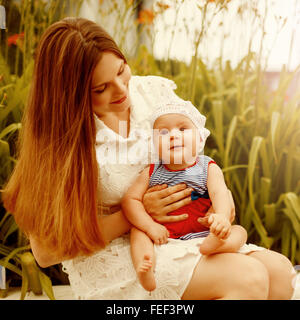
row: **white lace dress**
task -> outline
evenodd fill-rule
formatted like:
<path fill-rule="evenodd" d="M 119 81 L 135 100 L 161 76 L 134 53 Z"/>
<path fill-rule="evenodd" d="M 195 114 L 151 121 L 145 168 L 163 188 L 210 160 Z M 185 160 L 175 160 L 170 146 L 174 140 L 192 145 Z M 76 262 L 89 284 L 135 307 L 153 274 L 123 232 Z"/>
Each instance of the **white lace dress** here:
<path fill-rule="evenodd" d="M 79 257 L 63 262 L 63 269 L 69 276 L 70 284 L 76 299 L 104 299 L 108 300 L 135 299 L 180 299 L 191 278 L 193 271 L 201 256 L 199 252 L 199 244 L 204 240 L 202 238 L 185 241 L 170 239 L 168 243 L 160 246 L 155 245 L 156 262 L 155 273 L 157 288 L 150 296 L 138 282 L 131 258 L 129 238 L 128 234 L 114 240 L 104 249 L 89 257 Z M 151 131 L 149 119 L 156 106 L 163 100 L 180 99 L 174 92 L 176 86 L 174 82 L 161 77 L 151 76 L 143 77 L 133 76 L 130 81 L 129 88 L 132 105 L 130 116 L 130 132 L 128 138 L 124 138 L 107 127 L 102 121 L 95 117 L 97 129 L 96 144 L 97 159 L 99 164 L 99 193 L 105 206 L 111 206 L 118 205 L 126 190 L 151 159 Z M 242 247 L 240 251 L 245 253 L 264 249 L 251 244 Z"/>

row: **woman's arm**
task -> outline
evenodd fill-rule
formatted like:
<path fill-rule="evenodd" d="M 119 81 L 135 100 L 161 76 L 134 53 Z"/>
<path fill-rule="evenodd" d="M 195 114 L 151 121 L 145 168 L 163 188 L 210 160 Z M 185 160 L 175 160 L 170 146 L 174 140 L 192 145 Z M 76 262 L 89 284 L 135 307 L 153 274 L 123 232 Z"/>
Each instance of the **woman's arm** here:
<path fill-rule="evenodd" d="M 44 242 L 37 239 L 33 236 L 29 234 L 29 238 L 31 249 L 36 261 L 39 265 L 40 267 L 44 268 L 61 263 L 61 262 L 69 259 L 72 257 L 64 256 L 60 256 L 54 253 L 56 252 Z"/>
<path fill-rule="evenodd" d="M 103 235 L 105 241 L 109 242 L 117 238 L 130 230 L 131 225 L 121 210 L 114 213 L 101 217 L 100 225 Z M 29 236 L 32 251 L 35 258 L 40 267 L 45 268 L 62 262 L 71 258 L 67 256 L 60 256 L 54 253 L 55 251 L 42 241 L 32 236 Z M 153 222 L 152 218 L 146 214 L 147 218 Z"/>
<path fill-rule="evenodd" d="M 130 224 L 123 214 L 121 210 L 100 219 L 101 221 L 101 227 L 103 231 L 103 235 L 105 240 L 109 242 L 129 231 L 131 226 Z M 68 256 L 59 256 L 53 253 L 56 251 L 51 248 L 41 241 L 37 239 L 32 236 L 29 236 L 30 243 L 33 254 L 36 260 L 40 267 L 45 268 L 57 264 L 62 263 L 60 262 L 73 258 Z"/>
<path fill-rule="evenodd" d="M 112 214 L 106 216 L 102 218 L 101 225 L 104 238 L 107 242 L 109 242 L 119 237 L 129 231 L 131 227 L 131 225 L 121 210 L 118 211 Z"/>

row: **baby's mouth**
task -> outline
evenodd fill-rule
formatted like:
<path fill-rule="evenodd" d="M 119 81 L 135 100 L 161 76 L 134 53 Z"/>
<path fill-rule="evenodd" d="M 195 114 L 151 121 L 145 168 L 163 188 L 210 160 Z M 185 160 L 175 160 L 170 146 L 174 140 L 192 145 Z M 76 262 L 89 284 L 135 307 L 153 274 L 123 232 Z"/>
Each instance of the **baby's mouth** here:
<path fill-rule="evenodd" d="M 181 145 L 176 145 L 178 146 L 174 146 L 170 147 L 170 150 L 172 150 L 184 147 Z"/>

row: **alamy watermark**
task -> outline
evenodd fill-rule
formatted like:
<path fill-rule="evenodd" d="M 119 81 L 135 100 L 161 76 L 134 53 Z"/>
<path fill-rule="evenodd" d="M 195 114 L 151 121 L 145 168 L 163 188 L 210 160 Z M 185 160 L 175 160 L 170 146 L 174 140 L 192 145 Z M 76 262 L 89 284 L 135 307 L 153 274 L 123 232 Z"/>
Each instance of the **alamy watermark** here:
<path fill-rule="evenodd" d="M 4 6 L 0 5 L 0 29 L 6 29 L 6 12 Z"/>
<path fill-rule="evenodd" d="M 101 144 L 97 148 L 98 161 L 101 165 L 108 164 L 142 164 L 155 163 L 159 161 L 159 153 L 162 161 L 166 164 L 182 164 L 183 162 L 190 161 L 194 156 L 194 150 L 202 150 L 200 141 L 194 141 L 195 145 L 193 149 L 191 143 L 193 142 L 185 144 L 190 146 L 185 148 L 184 145 L 183 139 L 192 141 L 192 130 L 189 129 L 185 130 L 184 137 L 180 133 L 172 143 L 169 134 L 166 134 L 162 140 L 158 129 L 146 130 L 148 129 L 139 129 L 130 135 L 128 139 L 123 138 L 127 132 L 127 121 L 119 121 L 119 139 L 112 139 L 111 132 L 101 128 L 97 133 L 97 137 Z"/>

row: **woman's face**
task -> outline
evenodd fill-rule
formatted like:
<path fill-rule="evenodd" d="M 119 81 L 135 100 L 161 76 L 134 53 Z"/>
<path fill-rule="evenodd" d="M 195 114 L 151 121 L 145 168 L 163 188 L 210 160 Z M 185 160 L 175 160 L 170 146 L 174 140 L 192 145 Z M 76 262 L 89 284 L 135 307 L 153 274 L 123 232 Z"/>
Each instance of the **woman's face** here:
<path fill-rule="evenodd" d="M 131 71 L 129 66 L 121 58 L 110 52 L 104 52 L 100 61 L 95 68 L 92 78 L 91 94 L 93 109 L 96 114 L 100 119 L 111 113 L 117 113 L 126 111 L 131 105 L 128 88 L 128 84 L 131 77 Z"/>

